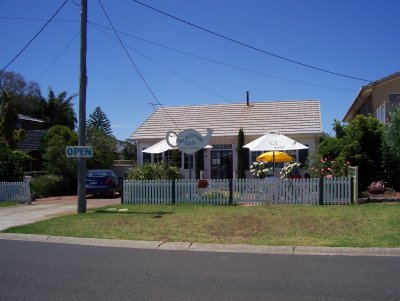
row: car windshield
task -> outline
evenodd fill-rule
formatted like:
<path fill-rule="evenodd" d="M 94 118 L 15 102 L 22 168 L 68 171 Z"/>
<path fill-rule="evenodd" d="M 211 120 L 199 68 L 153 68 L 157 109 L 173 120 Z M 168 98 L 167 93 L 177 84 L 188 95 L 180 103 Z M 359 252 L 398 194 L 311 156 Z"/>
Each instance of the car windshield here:
<path fill-rule="evenodd" d="M 94 176 L 106 176 L 108 175 L 107 171 L 89 171 L 88 174 L 89 177 Z"/>

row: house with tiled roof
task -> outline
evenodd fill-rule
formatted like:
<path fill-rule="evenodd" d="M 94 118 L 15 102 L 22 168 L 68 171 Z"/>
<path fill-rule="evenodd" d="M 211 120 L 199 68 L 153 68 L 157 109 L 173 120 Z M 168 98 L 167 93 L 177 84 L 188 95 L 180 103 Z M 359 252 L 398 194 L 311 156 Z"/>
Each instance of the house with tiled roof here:
<path fill-rule="evenodd" d="M 187 154 L 173 154 L 173 149 L 159 154 L 150 154 L 142 151 L 165 138 L 168 131 L 173 131 L 178 133 L 186 129 L 193 129 L 205 136 L 208 128 L 214 129 L 209 144 L 213 147 L 200 150 L 201 168 L 204 178 L 218 178 L 235 177 L 237 164 L 237 140 L 239 128 L 243 128 L 245 136 L 245 143 L 249 143 L 270 131 L 277 131 L 309 147 L 307 150 L 301 150 L 291 151 L 290 155 L 296 157 L 297 161 L 306 162 L 309 155 L 315 152 L 316 145 L 323 133 L 322 128 L 320 105 L 319 100 L 292 100 L 288 101 L 274 101 L 220 104 L 181 106 L 159 107 L 129 138 L 137 143 L 137 161 L 139 165 L 145 162 L 158 162 L 162 160 L 169 161 L 173 157 L 187 178 L 189 166 L 191 170 L 194 167 Z M 248 162 L 253 162 L 260 152 L 248 152 Z"/>
<path fill-rule="evenodd" d="M 31 158 L 29 166 L 29 171 L 35 170 L 39 170 L 42 165 L 42 160 L 40 150 L 41 139 L 45 135 L 46 131 L 42 129 L 44 125 L 44 121 L 33 117 L 21 114 L 18 114 L 18 117 L 16 127 L 18 129 L 23 129 L 25 132 L 24 139 L 18 143 L 17 148 L 19 150 L 21 150 L 29 154 Z"/>
<path fill-rule="evenodd" d="M 371 114 L 383 123 L 388 123 L 389 113 L 392 108 L 400 104 L 400 72 L 397 72 L 368 84 L 369 85 L 362 86 L 356 97 L 347 112 L 342 121 L 348 122 L 356 116 L 360 114 L 366 116 Z"/>

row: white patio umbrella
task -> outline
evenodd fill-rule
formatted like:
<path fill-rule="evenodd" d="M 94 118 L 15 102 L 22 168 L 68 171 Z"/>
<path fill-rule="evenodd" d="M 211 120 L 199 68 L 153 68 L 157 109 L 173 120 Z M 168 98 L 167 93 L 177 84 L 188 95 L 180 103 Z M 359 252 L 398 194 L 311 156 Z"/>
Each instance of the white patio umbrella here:
<path fill-rule="evenodd" d="M 308 147 L 284 135 L 277 132 L 270 132 L 257 139 L 243 146 L 243 147 L 248 148 L 252 151 L 282 151 L 289 150 L 308 149 Z"/>
<path fill-rule="evenodd" d="M 275 131 L 271 131 L 257 139 L 243 146 L 243 147 L 248 148 L 252 151 L 282 151 L 289 150 L 308 149 L 308 147 L 280 133 Z M 274 170 L 275 161 L 273 159 L 273 172 Z"/>

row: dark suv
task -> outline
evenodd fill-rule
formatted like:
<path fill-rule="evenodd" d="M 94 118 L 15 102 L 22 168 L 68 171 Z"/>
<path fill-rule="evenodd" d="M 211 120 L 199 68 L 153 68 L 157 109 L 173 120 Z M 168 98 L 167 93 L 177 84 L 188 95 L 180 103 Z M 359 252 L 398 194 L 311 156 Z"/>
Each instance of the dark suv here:
<path fill-rule="evenodd" d="M 86 193 L 95 194 L 108 194 L 112 197 L 115 197 L 115 192 L 120 192 L 120 180 L 123 178 L 119 178 L 112 170 L 102 170 L 88 170 L 86 178 Z"/>

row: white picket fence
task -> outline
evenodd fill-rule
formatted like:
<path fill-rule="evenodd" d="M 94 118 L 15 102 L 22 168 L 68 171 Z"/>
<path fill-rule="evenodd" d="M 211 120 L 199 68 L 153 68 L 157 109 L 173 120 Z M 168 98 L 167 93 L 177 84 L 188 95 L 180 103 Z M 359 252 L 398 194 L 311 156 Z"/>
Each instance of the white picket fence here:
<path fill-rule="evenodd" d="M 10 201 L 22 203 L 30 203 L 31 201 L 31 196 L 29 183 L 25 182 L 0 182 L 0 202 L 3 201 Z"/>
<path fill-rule="evenodd" d="M 130 204 L 171 204 L 173 201 L 173 193 L 172 195 L 173 183 L 169 180 L 125 180 L 123 186 L 123 203 Z"/>
<path fill-rule="evenodd" d="M 179 180 L 173 181 L 169 180 L 149 181 L 124 181 L 123 194 L 123 203 L 148 204 L 166 204 L 187 202 L 198 204 L 223 205 L 233 204 L 248 205 L 277 204 L 298 204 L 307 205 L 330 204 L 350 204 L 352 200 L 352 182 L 351 177 L 340 177 L 342 178 L 324 179 L 322 185 L 319 179 L 315 178 L 305 179 L 279 179 L 273 178 L 261 179 L 208 180 L 209 184 L 207 188 L 198 188 L 197 180 Z"/>
<path fill-rule="evenodd" d="M 216 180 L 208 180 L 208 188 L 198 188 L 197 180 L 176 180 L 176 186 L 175 203 L 188 202 L 198 204 L 221 205 L 229 205 L 229 180 L 214 179 Z"/>
<path fill-rule="evenodd" d="M 293 204 L 314 205 L 318 205 L 319 201 L 319 179 L 284 179 L 268 178 L 263 180 L 257 179 L 239 179 L 234 181 L 233 196 L 233 204 L 249 204 L 253 205 L 270 204 Z"/>
<path fill-rule="evenodd" d="M 323 181 L 323 196 L 322 196 L 324 204 L 350 204 L 353 196 L 352 193 L 352 185 L 351 176 L 348 177 L 326 178 Z"/>

